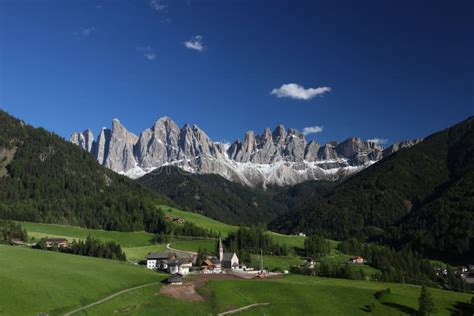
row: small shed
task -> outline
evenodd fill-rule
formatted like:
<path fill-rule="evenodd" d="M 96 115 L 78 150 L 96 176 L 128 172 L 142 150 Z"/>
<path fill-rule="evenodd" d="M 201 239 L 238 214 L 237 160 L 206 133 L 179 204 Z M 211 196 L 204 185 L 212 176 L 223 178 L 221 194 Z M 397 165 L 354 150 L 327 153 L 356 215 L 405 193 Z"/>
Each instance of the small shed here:
<path fill-rule="evenodd" d="M 182 285 L 183 281 L 183 277 L 181 275 L 177 274 L 172 276 L 167 279 L 167 283 L 173 285 Z"/>

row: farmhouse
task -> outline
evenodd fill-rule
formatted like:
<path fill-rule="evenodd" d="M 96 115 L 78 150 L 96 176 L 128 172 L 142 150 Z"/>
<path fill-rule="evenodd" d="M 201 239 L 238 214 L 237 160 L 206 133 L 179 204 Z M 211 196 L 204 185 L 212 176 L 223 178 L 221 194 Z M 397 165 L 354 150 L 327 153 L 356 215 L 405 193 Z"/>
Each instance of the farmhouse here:
<path fill-rule="evenodd" d="M 161 253 L 150 253 L 146 256 L 147 268 L 150 269 L 167 270 L 168 268 L 168 264 L 170 260 L 176 260 L 178 256 L 174 253 L 170 252 L 163 252 Z"/>
<path fill-rule="evenodd" d="M 221 262 L 216 258 L 212 258 L 214 259 L 207 259 L 202 262 L 200 267 L 201 271 L 201 273 L 209 274 L 212 273 L 220 273 L 221 271 Z"/>
<path fill-rule="evenodd" d="M 354 256 L 349 259 L 349 262 L 357 264 L 361 264 L 365 263 L 365 259 L 363 257 L 359 256 Z"/>
<path fill-rule="evenodd" d="M 55 247 L 60 248 L 68 248 L 69 246 L 68 240 L 65 238 L 47 238 L 44 240 L 47 248 L 51 248 Z"/>
<path fill-rule="evenodd" d="M 168 266 L 168 273 L 173 274 L 178 274 L 182 276 L 187 275 L 192 265 L 191 261 L 187 259 L 176 259 L 178 260 L 173 260 L 169 261 Z"/>

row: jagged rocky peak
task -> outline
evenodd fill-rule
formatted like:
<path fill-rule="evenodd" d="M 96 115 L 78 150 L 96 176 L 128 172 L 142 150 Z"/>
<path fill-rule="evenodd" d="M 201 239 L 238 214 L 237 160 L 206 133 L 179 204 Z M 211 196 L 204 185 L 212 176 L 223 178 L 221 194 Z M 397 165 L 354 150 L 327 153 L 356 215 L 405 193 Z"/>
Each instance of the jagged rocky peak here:
<path fill-rule="evenodd" d="M 286 137 L 286 131 L 284 126 L 280 124 L 275 129 L 272 135 L 275 142 L 275 143 L 280 144 L 284 142 Z"/>
<path fill-rule="evenodd" d="M 383 152 L 383 157 L 389 156 L 391 154 L 399 150 L 404 148 L 408 148 L 414 146 L 424 140 L 422 139 L 414 139 L 412 140 L 406 140 L 398 142 L 397 142 L 386 148 Z"/>
<path fill-rule="evenodd" d="M 181 129 L 170 117 L 161 117 L 150 127 L 141 132 L 138 137 L 123 126 L 118 119 L 113 119 L 111 129 L 103 128 L 94 142 L 91 130 L 72 134 L 71 141 L 92 154 L 103 165 L 113 170 L 135 178 L 161 166 L 172 164 L 194 173 L 214 173 L 248 186 L 285 185 L 294 184 L 307 180 L 336 180 L 363 169 L 381 158 L 401 148 L 413 145 L 418 141 L 403 142 L 392 145 L 384 151 L 377 145 L 355 137 L 349 138 L 342 143 L 330 142 L 323 145 L 314 140 L 307 142 L 304 135 L 297 130 L 279 125 L 272 131 L 266 127 L 260 136 L 251 131 L 246 132 L 243 141 L 237 140 L 228 147 L 221 143 L 213 142 L 207 134 L 196 125 L 185 124 Z"/>
<path fill-rule="evenodd" d="M 318 153 L 321 146 L 320 145 L 316 140 L 311 140 L 307 145 L 305 149 L 304 159 L 307 161 L 311 162 L 317 160 L 318 158 Z"/>
<path fill-rule="evenodd" d="M 91 152 L 93 148 L 94 142 L 94 137 L 92 132 L 90 129 L 86 129 L 85 131 L 81 133 L 77 132 L 72 133 L 71 138 L 71 142 L 77 145 L 83 149 L 89 152 Z"/>

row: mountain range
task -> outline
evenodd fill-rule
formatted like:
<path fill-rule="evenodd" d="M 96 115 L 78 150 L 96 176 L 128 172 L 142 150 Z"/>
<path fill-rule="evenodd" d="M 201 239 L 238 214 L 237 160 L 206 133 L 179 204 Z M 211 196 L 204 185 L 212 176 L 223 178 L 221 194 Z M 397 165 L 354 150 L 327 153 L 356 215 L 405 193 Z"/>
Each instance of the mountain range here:
<path fill-rule="evenodd" d="M 125 128 L 118 119 L 113 119 L 111 128 L 102 128 L 96 140 L 91 130 L 87 129 L 83 132 L 74 132 L 69 140 L 92 154 L 101 165 L 132 178 L 138 178 L 160 167 L 172 165 L 194 174 L 218 174 L 229 180 L 251 187 L 292 185 L 309 180 L 338 180 L 366 168 L 381 159 L 403 148 L 412 146 L 421 140 L 404 141 L 396 143 L 385 149 L 373 142 L 351 137 L 340 143 L 330 142 L 323 145 L 314 140 L 308 142 L 303 134 L 294 129 L 279 125 L 272 131 L 267 128 L 259 135 L 250 130 L 246 133 L 243 141 L 237 140 L 230 145 L 212 141 L 208 135 L 196 125 L 185 124 L 181 129 L 170 117 L 162 117 L 150 128 L 144 130 L 137 136 Z"/>
<path fill-rule="evenodd" d="M 0 110 L 0 219 L 7 219 L 59 223 L 111 230 L 140 230 L 155 231 L 164 225 L 163 213 L 159 209 L 159 205 L 175 205 L 199 212 L 228 223 L 245 224 L 267 223 L 272 230 L 287 233 L 319 234 L 335 240 L 346 240 L 350 238 L 389 245 L 398 249 L 407 248 L 428 257 L 441 259 L 456 263 L 465 263 L 474 261 L 474 117 L 427 137 L 417 144 L 396 150 L 360 172 L 338 181 L 306 181 L 297 185 L 284 187 L 274 186 L 252 188 L 235 183 L 217 175 L 204 175 L 184 172 L 178 167 L 161 167 L 135 181 L 109 170 L 116 163 L 121 163 L 124 157 L 118 157 L 116 152 L 129 153 L 125 158 L 135 159 L 136 144 L 132 146 L 128 141 L 139 143 L 140 137 L 135 138 L 116 122 L 113 130 L 103 130 L 101 139 L 109 146 L 101 146 L 91 137 L 81 139 L 82 144 L 104 160 L 98 161 L 90 153 L 46 130 L 33 127 Z M 152 135 L 148 144 L 159 143 Z M 240 144 L 254 143 L 248 139 Z M 211 148 L 220 144 L 209 143 Z M 232 152 L 230 146 L 224 153 Z M 238 141 L 234 147 L 239 148 Z"/>

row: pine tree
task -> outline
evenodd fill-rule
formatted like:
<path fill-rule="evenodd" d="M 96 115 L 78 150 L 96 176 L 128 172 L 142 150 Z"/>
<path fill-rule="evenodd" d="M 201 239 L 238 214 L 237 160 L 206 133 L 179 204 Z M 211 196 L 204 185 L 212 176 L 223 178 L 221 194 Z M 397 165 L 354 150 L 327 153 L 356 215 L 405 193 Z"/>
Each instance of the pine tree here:
<path fill-rule="evenodd" d="M 435 311 L 435 308 L 433 300 L 425 285 L 422 285 L 421 291 L 419 299 L 419 311 L 420 315 L 429 315 Z"/>

